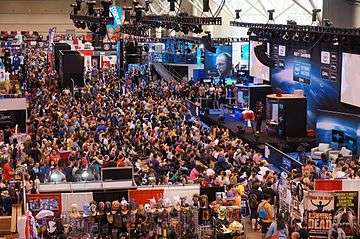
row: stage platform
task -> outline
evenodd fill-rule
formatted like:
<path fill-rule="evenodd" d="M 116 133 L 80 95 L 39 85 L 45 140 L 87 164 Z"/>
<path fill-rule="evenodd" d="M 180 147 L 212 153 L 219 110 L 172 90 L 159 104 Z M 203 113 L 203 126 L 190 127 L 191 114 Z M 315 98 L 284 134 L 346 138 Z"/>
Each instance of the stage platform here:
<path fill-rule="evenodd" d="M 251 128 L 247 128 L 244 133 L 239 132 L 238 126 L 244 124 L 241 122 L 236 120 L 233 115 L 227 115 L 229 114 L 221 115 L 211 115 L 209 114 L 202 117 L 202 120 L 206 123 L 212 126 L 214 125 L 218 125 L 222 127 L 228 128 L 231 134 L 241 139 L 253 147 L 262 152 L 264 151 L 265 143 L 267 143 L 282 151 L 286 153 L 297 152 L 298 147 L 301 145 L 305 146 L 305 150 L 308 151 L 312 148 L 317 146 L 316 138 L 311 138 L 307 137 L 303 138 L 281 138 L 269 136 L 263 128 L 263 133 L 255 134 Z"/>

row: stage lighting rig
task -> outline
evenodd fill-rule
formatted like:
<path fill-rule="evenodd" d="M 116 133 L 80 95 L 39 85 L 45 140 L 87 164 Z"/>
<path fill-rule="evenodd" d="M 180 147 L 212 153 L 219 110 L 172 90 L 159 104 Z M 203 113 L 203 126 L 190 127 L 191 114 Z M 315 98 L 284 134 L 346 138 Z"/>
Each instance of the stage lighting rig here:
<path fill-rule="evenodd" d="M 93 36 L 93 43 L 95 47 L 100 44 L 107 33 L 106 24 L 113 24 L 114 18 L 109 16 L 110 12 L 111 0 L 102 0 L 101 3 L 102 8 L 96 8 L 96 0 L 90 0 L 86 1 L 87 11 L 81 11 L 80 13 L 81 7 L 81 0 L 77 0 L 73 5 L 72 3 L 73 10 L 70 15 L 70 19 L 74 22 L 74 27 L 85 29 L 86 27 L 92 32 Z"/>
<path fill-rule="evenodd" d="M 174 12 L 175 10 L 175 6 L 176 0 L 167 0 L 170 4 L 170 10 L 169 8 L 170 12 Z"/>
<path fill-rule="evenodd" d="M 235 11 L 236 16 L 235 19 L 240 19 L 240 14 L 242 11 L 242 9 L 238 9 L 236 10 Z"/>
<path fill-rule="evenodd" d="M 110 0 L 102 0 L 101 2 L 102 8 L 103 6 L 102 16 L 106 17 L 109 16 L 110 16 L 110 6 L 112 5 L 112 1 Z"/>

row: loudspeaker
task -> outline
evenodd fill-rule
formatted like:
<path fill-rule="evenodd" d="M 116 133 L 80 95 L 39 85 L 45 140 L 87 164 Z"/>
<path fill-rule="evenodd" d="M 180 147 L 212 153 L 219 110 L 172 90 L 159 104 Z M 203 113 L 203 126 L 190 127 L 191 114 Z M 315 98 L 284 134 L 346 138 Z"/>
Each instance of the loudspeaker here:
<path fill-rule="evenodd" d="M 64 51 L 60 51 L 59 66 L 59 73 L 60 83 L 62 88 L 68 88 L 72 89 L 73 85 L 75 87 L 84 87 L 84 57 L 78 52 L 77 51 L 73 51 L 63 50 Z"/>
<path fill-rule="evenodd" d="M 267 48 L 266 44 L 263 43 L 263 44 L 256 46 L 255 45 L 254 51 L 255 55 L 262 64 L 269 67 L 274 67 L 275 65 L 275 61 L 268 56 L 267 52 Z"/>
<path fill-rule="evenodd" d="M 209 12 L 210 10 L 209 0 L 203 0 L 203 12 Z"/>
<path fill-rule="evenodd" d="M 201 39 L 201 44 L 203 44 L 205 49 L 213 53 L 216 53 L 216 48 L 212 46 L 211 39 L 211 37 L 209 36 L 203 36 Z"/>
<path fill-rule="evenodd" d="M 60 51 L 63 50 L 71 50 L 71 46 L 69 44 L 65 43 L 54 43 L 53 46 L 55 69 L 59 74 L 59 67 Z"/>

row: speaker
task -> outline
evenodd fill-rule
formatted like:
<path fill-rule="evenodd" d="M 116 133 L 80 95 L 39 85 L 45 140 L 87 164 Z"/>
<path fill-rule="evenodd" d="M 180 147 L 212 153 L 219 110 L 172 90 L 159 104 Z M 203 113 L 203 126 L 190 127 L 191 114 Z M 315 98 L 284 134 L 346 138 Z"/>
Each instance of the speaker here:
<path fill-rule="evenodd" d="M 84 87 L 84 58 L 79 52 L 75 51 L 66 50 L 62 50 L 61 52 L 60 50 L 59 67 L 59 75 L 61 87 L 65 88 L 80 87 Z"/>
<path fill-rule="evenodd" d="M 203 12 L 209 12 L 210 10 L 209 0 L 203 0 Z"/>
<path fill-rule="evenodd" d="M 211 37 L 209 36 L 203 36 L 201 39 L 201 44 L 203 44 L 205 49 L 213 53 L 216 53 L 216 48 L 212 46 L 211 39 Z"/>
<path fill-rule="evenodd" d="M 270 67 L 270 68 L 275 66 L 275 61 L 268 56 L 267 52 L 267 48 L 266 44 L 263 43 L 263 44 L 256 46 L 255 45 L 254 51 L 255 55 L 260 62 L 264 65 Z"/>
<path fill-rule="evenodd" d="M 141 63 L 142 55 L 142 49 L 137 44 L 137 42 L 131 41 L 130 41 L 126 43 L 124 47 L 124 54 L 125 64 L 139 64 Z"/>
<path fill-rule="evenodd" d="M 59 67 L 60 51 L 63 50 L 71 50 L 71 46 L 69 44 L 65 43 L 55 43 L 53 44 L 54 60 L 55 69 L 59 74 Z"/>

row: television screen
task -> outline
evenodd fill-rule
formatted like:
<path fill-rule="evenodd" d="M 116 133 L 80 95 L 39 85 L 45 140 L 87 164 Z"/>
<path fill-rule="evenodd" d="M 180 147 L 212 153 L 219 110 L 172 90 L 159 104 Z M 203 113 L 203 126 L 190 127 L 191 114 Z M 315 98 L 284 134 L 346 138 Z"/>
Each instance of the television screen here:
<path fill-rule="evenodd" d="M 205 52 L 205 67 L 206 75 L 209 77 L 214 77 L 214 82 L 212 83 L 217 84 L 219 81 L 219 79 L 224 79 L 232 76 L 232 46 L 230 45 L 219 45 L 217 46 L 216 47 L 216 52 L 211 52 L 207 50 Z"/>
<path fill-rule="evenodd" d="M 270 81 L 270 69 L 269 67 L 262 64 L 258 59 L 255 54 L 255 47 L 262 44 L 266 44 L 261 42 L 255 41 L 250 41 L 250 76 L 265 81 Z"/>
<path fill-rule="evenodd" d="M 342 131 L 336 130 L 332 130 L 332 142 L 338 143 L 339 144 L 343 144 L 344 142 L 344 132 Z"/>
<path fill-rule="evenodd" d="M 360 63 L 360 55 L 347 53 L 342 53 L 342 69 L 341 92 L 341 102 L 344 103 L 355 106 L 360 107 L 360 99 L 359 95 L 360 89 L 360 73 L 359 69 Z"/>
<path fill-rule="evenodd" d="M 236 72 L 239 71 L 248 71 L 250 53 L 249 42 L 233 42 L 232 45 L 232 63 Z"/>

